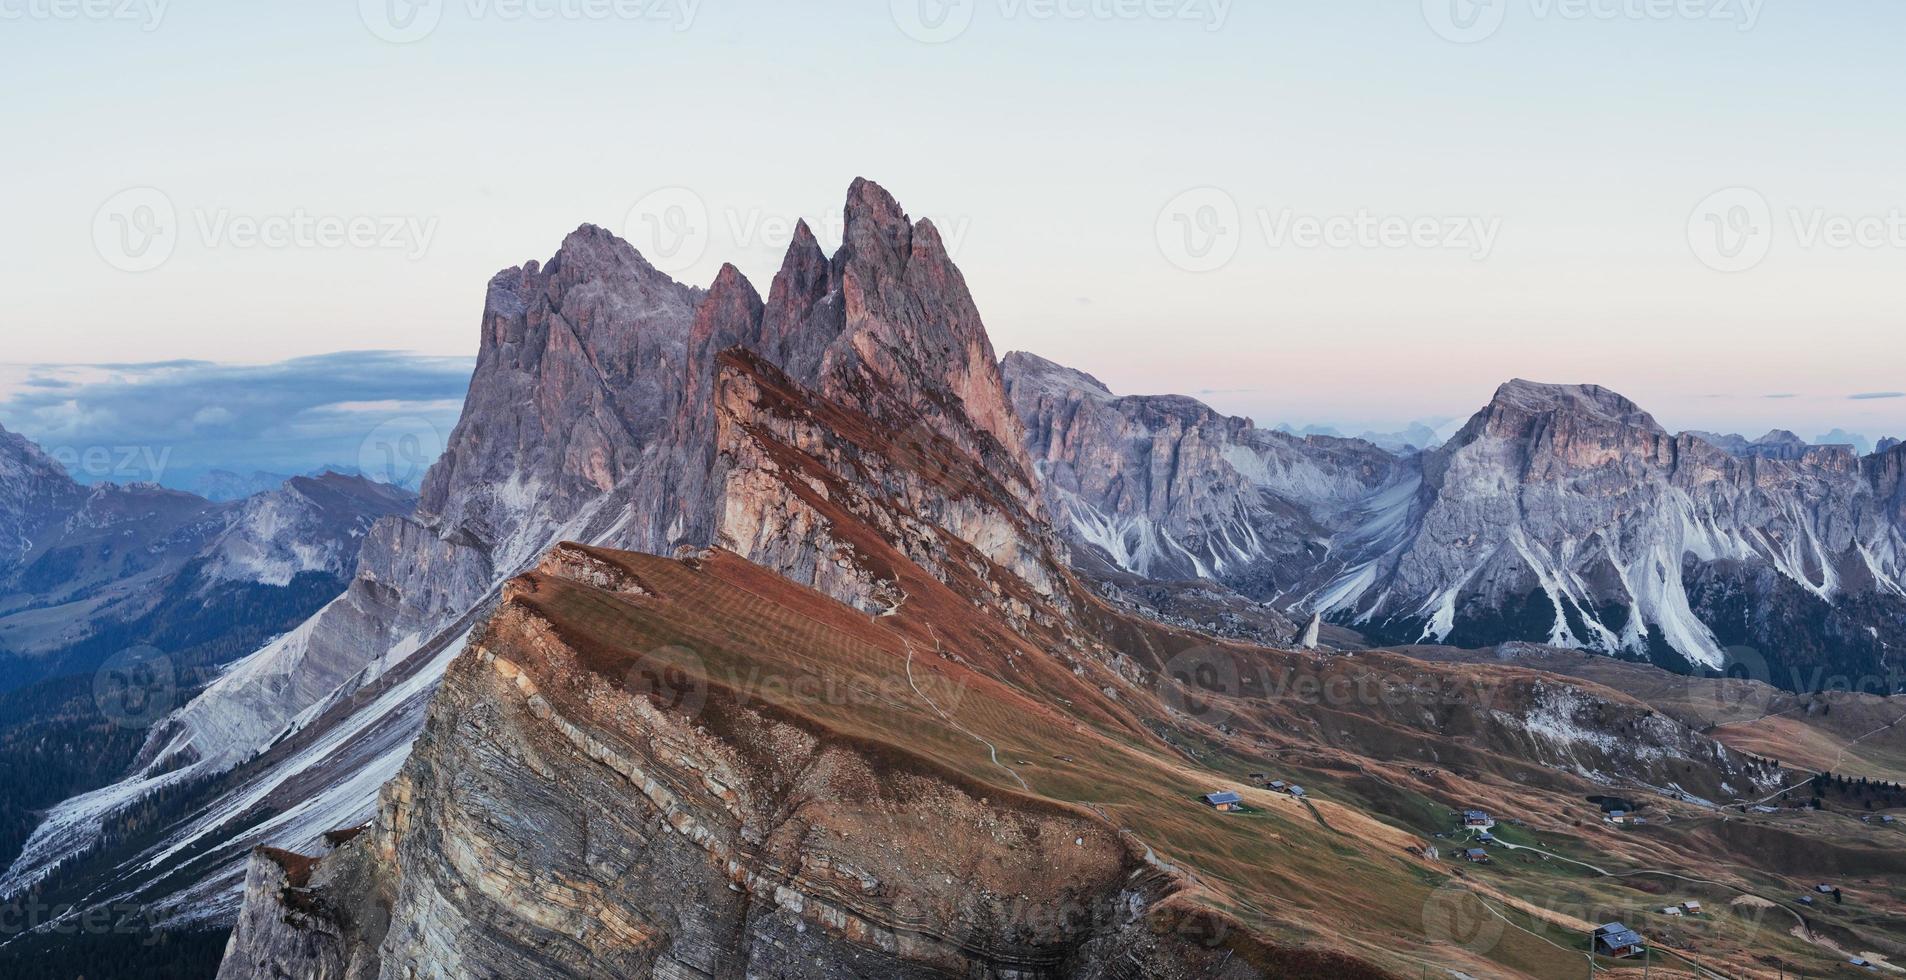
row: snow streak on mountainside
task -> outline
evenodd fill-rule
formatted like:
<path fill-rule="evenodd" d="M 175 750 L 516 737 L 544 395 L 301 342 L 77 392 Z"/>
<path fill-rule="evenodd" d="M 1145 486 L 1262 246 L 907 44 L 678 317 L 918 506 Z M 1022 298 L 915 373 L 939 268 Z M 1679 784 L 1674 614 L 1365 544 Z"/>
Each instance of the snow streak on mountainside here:
<path fill-rule="evenodd" d="M 1076 538 L 1127 570 L 1156 578 L 1201 577 L 1361 628 L 1381 641 L 1483 645 L 1515 639 L 1647 656 L 1663 663 L 1725 668 L 1730 646 L 1756 647 L 1751 668 L 1788 687 L 1815 669 L 1856 678 L 1886 674 L 1889 650 L 1906 638 L 1906 509 L 1898 447 L 1860 459 L 1841 446 L 1811 446 L 1783 432 L 1724 448 L 1722 437 L 1669 433 L 1632 402 L 1603 388 L 1511 382 L 1445 446 L 1404 459 L 1394 459 L 1365 444 L 1267 433 L 1183 397 L 1114 397 L 1095 378 L 1017 353 L 1005 364 L 1016 406 L 1027 422 L 1029 445 Z"/>
<path fill-rule="evenodd" d="M 1079 544 L 1097 549 L 1122 568 L 1155 579 L 1207 578 L 1224 581 L 1261 596 L 1274 596 L 1301 583 L 1330 552 L 1332 539 L 1391 488 L 1414 477 L 1406 464 L 1368 442 L 1319 436 L 1301 437 L 1255 427 L 1249 420 L 1226 417 L 1189 398 L 1178 396 L 1116 396 L 1095 378 L 1023 352 L 1013 352 L 1003 362 L 1009 393 L 1027 428 L 1027 443 L 1053 504 Z"/>

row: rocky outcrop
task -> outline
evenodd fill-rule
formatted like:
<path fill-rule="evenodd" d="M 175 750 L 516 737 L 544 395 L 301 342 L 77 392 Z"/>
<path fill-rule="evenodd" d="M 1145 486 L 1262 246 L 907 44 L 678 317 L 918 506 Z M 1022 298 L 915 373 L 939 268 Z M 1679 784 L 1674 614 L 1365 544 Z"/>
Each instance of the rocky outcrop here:
<path fill-rule="evenodd" d="M 502 272 L 489 282 L 478 361 L 462 418 L 425 482 L 415 516 L 383 521 L 367 536 L 350 589 L 315 618 L 239 664 L 152 734 L 140 769 L 128 782 L 62 805 L 41 840 L 1 883 L 27 881 L 85 845 L 104 810 L 168 785 L 217 776 L 250 759 L 226 797 L 179 818 L 154 848 L 171 852 L 215 840 L 227 863 L 172 902 L 193 915 L 229 915 L 243 854 L 255 843 L 306 847 L 333 822 L 367 817 L 374 787 L 420 722 L 422 699 L 505 582 L 565 538 L 661 554 L 725 542 L 761 564 L 867 610 L 904 601 L 890 573 L 853 557 L 849 542 L 827 528 L 847 490 L 860 494 L 853 508 L 932 569 L 975 580 L 1001 611 L 1024 621 L 1064 600 L 1053 587 L 1065 564 L 1039 517 L 1042 506 L 992 349 L 966 286 L 930 222 L 913 223 L 887 192 L 863 179 L 848 190 L 843 247 L 830 259 L 802 227 L 765 299 L 732 267 L 706 293 L 669 280 L 613 235 L 588 225 L 567 237 L 555 257 Z M 801 480 L 786 480 L 791 448 L 808 460 Z M 295 814 L 283 820 L 257 820 L 259 801 Z"/>
<path fill-rule="evenodd" d="M 1709 432 L 1693 431 L 1688 433 L 1735 456 L 1793 460 L 1804 458 L 1811 448 L 1806 441 L 1794 433 L 1784 430 L 1773 430 L 1758 439 L 1750 440 L 1738 434 L 1723 435 Z"/>
<path fill-rule="evenodd" d="M 529 566 L 556 539 L 606 537 L 623 518 L 634 478 L 663 458 L 669 418 L 679 409 L 689 326 L 700 293 L 657 272 L 624 241 L 585 225 L 546 263 L 530 262 L 492 278 L 486 296 L 480 352 L 463 416 L 427 477 L 414 516 L 384 518 L 365 536 L 346 592 L 308 621 L 237 664 L 150 734 L 140 767 L 123 782 L 59 805 L 0 883 L 0 893 L 32 881 L 91 844 L 104 815 L 167 786 L 217 777 L 250 758 L 250 771 L 207 807 L 180 813 L 154 846 L 161 852 L 216 838 L 226 863 L 170 902 L 188 916 L 230 915 L 246 851 L 261 841 L 306 846 L 331 826 L 370 815 L 373 787 L 389 774 L 421 719 L 424 696 L 503 580 Z M 262 800 L 300 814 L 296 820 L 263 823 L 254 809 L 249 823 L 234 831 L 227 807 L 246 810 Z"/>
<path fill-rule="evenodd" d="M 270 491 L 225 504 L 152 484 L 77 486 L 27 442 L 21 458 L 43 463 L 32 480 L 14 473 L 15 504 L 0 503 L 0 524 L 33 525 L 32 539 L 13 569 L 0 568 L 0 689 L 47 677 L 90 672 L 121 643 L 99 641 L 122 635 L 189 639 L 189 645 L 214 644 L 219 634 L 248 626 L 245 617 L 284 600 L 311 610 L 341 589 L 372 522 L 389 515 L 409 513 L 415 498 L 408 492 L 337 474 L 294 479 Z M 139 625 L 157 616 L 164 625 Z"/>
<path fill-rule="evenodd" d="M 1671 435 L 1630 401 L 1594 386 L 1543 385 L 1512 381 L 1449 444 L 1422 458 L 1423 489 L 1395 518 L 1408 529 L 1360 556 L 1332 585 L 1314 595 L 1313 606 L 1391 642 L 1424 640 L 1474 646 L 1518 638 L 1646 656 L 1668 665 L 1721 668 L 1736 662 L 1728 647 L 1755 646 L 1755 669 L 1785 687 L 1816 667 L 1857 677 L 1884 673 L 1885 651 L 1906 630 L 1906 547 L 1885 456 L 1858 459 L 1844 446 L 1812 447 L 1775 437 L 1731 453 L 1694 434 Z"/>
<path fill-rule="evenodd" d="M 317 572 L 342 579 L 354 572 L 362 542 L 379 519 L 409 515 L 417 498 L 407 491 L 354 476 L 327 472 L 315 477 L 293 477 L 275 490 L 241 499 L 229 527 L 214 540 L 206 553 L 205 578 L 211 582 L 248 581 L 283 587 L 299 574 Z"/>
<path fill-rule="evenodd" d="M 904 749 L 834 731 L 807 707 L 732 688 L 683 650 L 620 650 L 616 635 L 644 636 L 643 599 L 626 609 L 634 632 L 597 633 L 569 611 L 640 579 L 624 558 L 566 547 L 512 589 L 470 649 L 451 666 L 408 763 L 383 792 L 375 824 L 317 863 L 266 851 L 253 857 L 243 911 L 221 974 L 453 979 L 480 976 L 862 977 L 1045 976 L 1264 977 L 1249 935 L 1213 929 L 1214 942 L 1159 928 L 1155 916 L 1183 904 L 1180 877 L 1149 860 L 1145 850 L 1093 813 L 988 787 Z M 760 648 L 758 666 L 777 672 L 780 649 Z M 692 583 L 672 572 L 658 605 Z M 688 686 L 643 684 L 651 670 Z M 1369 974 L 1355 961 L 1338 960 L 1346 975 Z"/>
<path fill-rule="evenodd" d="M 1638 405 L 1606 388 L 1511 381 L 1447 443 L 1430 452 L 1397 459 L 1359 442 L 1268 433 L 1182 397 L 1120 398 L 1088 375 L 1016 353 L 1004 367 L 1049 495 L 1081 553 L 1151 579 L 1205 578 L 1300 614 L 1316 612 L 1386 643 L 1439 642 L 1471 647 L 1522 639 L 1646 658 L 1674 668 L 1740 669 L 1784 687 L 1809 687 L 1834 680 L 1887 683 L 1889 650 L 1906 643 L 1906 552 L 1897 448 L 1861 458 L 1842 445 L 1812 446 L 1782 430 L 1755 441 L 1702 433 L 1671 434 Z"/>
<path fill-rule="evenodd" d="M 1015 352 L 1003 364 L 1012 401 L 1025 423 L 1028 452 L 1035 458 L 1053 507 L 1076 546 L 1094 552 L 1120 568 L 1154 579 L 1211 578 L 1258 598 L 1275 598 L 1311 579 L 1328 558 L 1334 538 L 1359 524 L 1361 513 L 1386 492 L 1415 476 L 1401 460 L 1365 442 L 1320 436 L 1301 437 L 1255 427 L 1250 420 L 1226 416 L 1183 396 L 1116 396 L 1095 378 L 1030 354 Z"/>
<path fill-rule="evenodd" d="M 59 465 L 31 441 L 0 428 L 0 573 L 5 573 L 31 552 L 40 532 L 77 504 L 85 493 Z"/>

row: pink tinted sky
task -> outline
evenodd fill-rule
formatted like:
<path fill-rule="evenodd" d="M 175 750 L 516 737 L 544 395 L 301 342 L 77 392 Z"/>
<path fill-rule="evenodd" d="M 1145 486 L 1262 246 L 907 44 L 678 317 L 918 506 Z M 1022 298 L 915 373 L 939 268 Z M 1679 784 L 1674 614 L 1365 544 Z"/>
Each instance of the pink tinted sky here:
<path fill-rule="evenodd" d="M 1028 4 L 979 2 L 959 36 L 923 44 L 889 2 L 846 5 L 827 14 L 767 0 L 664 0 L 678 21 L 513 20 L 451 2 L 428 37 L 392 44 L 364 20 L 378 5 L 168 4 L 155 24 L 30 19 L 8 24 L 0 56 L 36 93 L 0 103 L 0 127 L 26 141 L 0 188 L 0 268 L 7 269 L 9 362 L 200 359 L 261 362 L 347 349 L 472 353 L 485 280 L 499 268 L 551 254 L 565 232 L 588 220 L 640 239 L 656 191 L 687 191 L 703 218 L 679 277 L 705 283 L 730 259 L 765 288 L 795 216 L 829 229 L 851 177 L 870 175 L 949 233 L 1001 351 L 1023 347 L 1095 372 L 1122 391 L 1203 392 L 1217 406 L 1261 419 L 1376 427 L 1472 412 L 1506 378 L 1599 382 L 1632 396 L 1673 428 L 1906 433 L 1906 400 L 1850 397 L 1906 389 L 1906 292 L 1896 287 L 1906 252 L 1906 131 L 1896 125 L 1906 7 L 1896 3 L 1670 5 L 1696 15 L 1569 18 L 1566 5 L 1511 2 L 1496 33 L 1465 45 L 1438 33 L 1434 2 L 1178 3 L 1187 18 L 1037 16 Z M 430 234 L 401 248 L 257 247 L 233 242 L 229 223 L 301 214 L 410 222 Z M 1306 246 L 1278 228 L 1364 216 L 1492 227 L 1488 248 L 1370 242 Z M 177 221 L 177 245 L 159 267 L 133 273 L 109 261 L 114 201 L 134 187 L 159 190 Z M 1749 188 L 1711 214 L 1723 231 L 1744 214 L 1770 246 L 1743 272 L 1702 261 L 1703 210 L 1727 188 Z M 1177 237 L 1191 227 L 1236 236 L 1213 269 L 1194 272 Z M 1871 241 L 1838 246 L 1812 232 L 1819 220 L 1896 224 Z M 1194 188 L 1216 188 L 1233 214 L 1211 213 Z"/>

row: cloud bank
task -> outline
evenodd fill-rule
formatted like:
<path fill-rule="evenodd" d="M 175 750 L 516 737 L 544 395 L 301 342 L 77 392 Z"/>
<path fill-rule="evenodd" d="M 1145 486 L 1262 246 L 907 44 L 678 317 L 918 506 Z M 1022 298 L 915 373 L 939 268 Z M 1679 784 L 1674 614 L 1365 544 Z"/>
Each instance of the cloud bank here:
<path fill-rule="evenodd" d="M 36 365 L 13 366 L 0 375 L 0 425 L 35 440 L 82 482 L 154 482 L 185 489 L 202 489 L 213 471 L 294 475 L 329 468 L 413 485 L 441 449 L 458 416 L 473 365 L 472 358 L 426 356 L 394 351 L 354 351 L 306 357 L 266 365 L 233 365 L 202 361 Z"/>

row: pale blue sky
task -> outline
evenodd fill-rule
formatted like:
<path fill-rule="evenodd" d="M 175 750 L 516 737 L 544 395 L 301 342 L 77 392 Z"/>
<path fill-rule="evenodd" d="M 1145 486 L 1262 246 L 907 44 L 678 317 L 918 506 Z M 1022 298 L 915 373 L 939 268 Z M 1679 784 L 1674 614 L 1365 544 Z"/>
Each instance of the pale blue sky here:
<path fill-rule="evenodd" d="M 703 284 L 729 259 L 766 288 L 792 217 L 807 216 L 827 235 L 850 179 L 866 174 L 948 230 L 1000 351 L 1023 347 L 1094 372 L 1122 391 L 1202 391 L 1218 407 L 1266 420 L 1329 421 L 1351 428 L 1472 412 L 1509 376 L 1602 383 L 1635 397 L 1672 427 L 1906 434 L 1906 399 L 1850 399 L 1850 394 L 1906 390 L 1904 240 L 1841 248 L 1803 240 L 1813 219 L 1883 219 L 1906 206 L 1899 107 L 1906 84 L 1906 6 L 1891 1 L 1683 0 L 1700 17 L 1651 18 L 1661 0 L 1501 0 L 1501 28 L 1475 44 L 1447 41 L 1415 0 L 1326 0 L 1190 5 L 1191 20 L 1102 17 L 1130 0 L 1060 0 L 1052 17 L 1038 0 L 977 0 L 963 34 L 935 45 L 908 37 L 888 0 L 803 5 L 761 0 L 699 0 L 686 24 L 593 17 L 519 18 L 500 0 L 448 0 L 428 37 L 393 45 L 372 31 L 383 1 L 276 4 L 173 0 L 156 22 L 59 19 L 61 0 L 0 0 L 0 68 L 8 83 L 0 261 L 8 296 L 5 362 L 273 361 L 348 349 L 472 353 L 485 280 L 499 268 L 551 254 L 564 233 L 585 220 L 621 231 L 633 207 L 659 188 L 686 188 L 706 211 L 706 240 L 679 275 Z M 1372 216 L 1494 227 L 1489 248 L 1305 247 L 1268 240 L 1286 210 L 1294 221 Z M 1742 273 L 1709 269 L 1690 246 L 1690 217 L 1716 190 L 1750 187 L 1772 217 L 1767 255 Z M 1213 272 L 1191 273 L 1170 262 L 1171 201 L 1210 186 L 1238 207 L 1236 254 Z M 156 269 L 129 273 L 101 256 L 120 229 L 101 208 L 129 188 L 156 188 L 173 211 L 177 239 Z M 237 229 L 299 215 L 372 221 L 371 246 L 247 247 Z M 583 11 L 596 0 L 530 0 L 533 9 Z M 681 17 L 681 3 L 636 5 Z"/>

